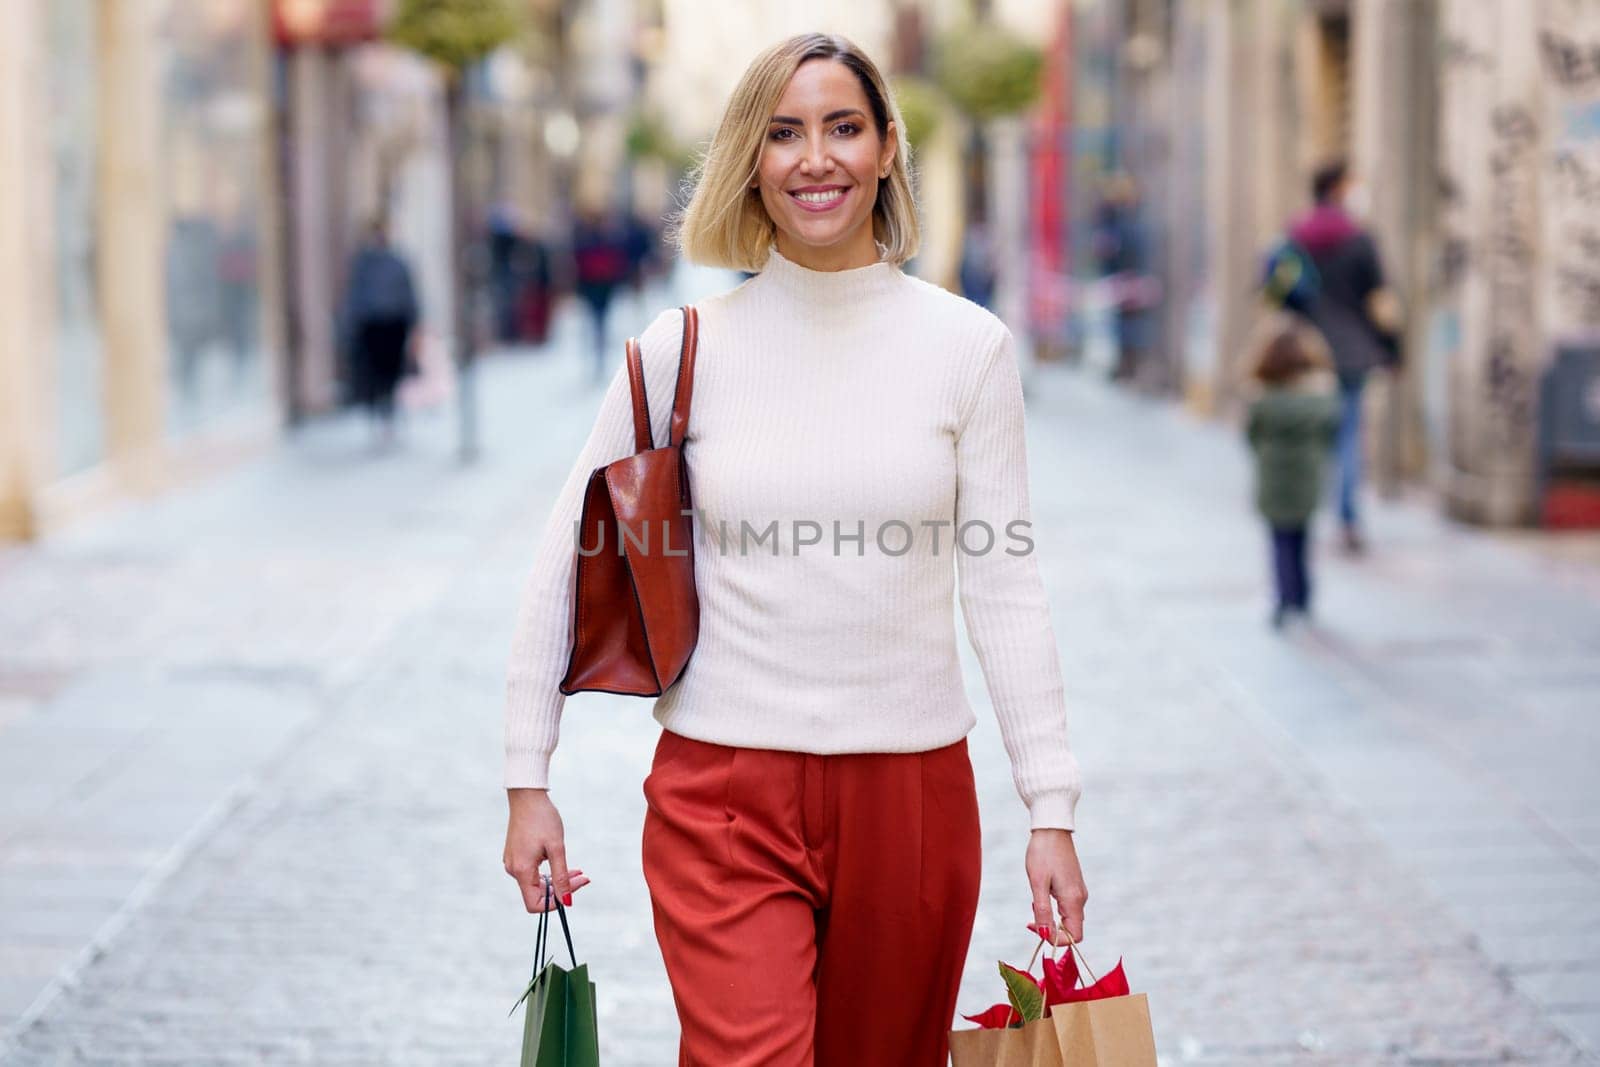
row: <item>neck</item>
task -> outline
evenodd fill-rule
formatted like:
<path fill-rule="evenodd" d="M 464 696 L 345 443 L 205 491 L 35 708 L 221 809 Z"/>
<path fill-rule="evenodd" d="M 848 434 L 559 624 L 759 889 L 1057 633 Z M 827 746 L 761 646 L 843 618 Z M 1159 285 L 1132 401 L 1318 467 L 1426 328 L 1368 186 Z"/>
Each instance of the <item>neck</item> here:
<path fill-rule="evenodd" d="M 848 241 L 829 246 L 812 246 L 795 240 L 781 230 L 777 233 L 774 243 L 782 255 L 791 262 L 814 271 L 841 271 L 870 266 L 878 262 L 880 258 L 870 222 L 862 225 Z"/>
<path fill-rule="evenodd" d="M 769 252 L 768 259 L 756 282 L 761 290 L 794 300 L 810 308 L 824 307 L 835 310 L 867 304 L 894 291 L 903 276 L 899 266 L 878 257 L 866 265 L 828 270 L 814 268 L 790 260 L 775 242 Z"/>

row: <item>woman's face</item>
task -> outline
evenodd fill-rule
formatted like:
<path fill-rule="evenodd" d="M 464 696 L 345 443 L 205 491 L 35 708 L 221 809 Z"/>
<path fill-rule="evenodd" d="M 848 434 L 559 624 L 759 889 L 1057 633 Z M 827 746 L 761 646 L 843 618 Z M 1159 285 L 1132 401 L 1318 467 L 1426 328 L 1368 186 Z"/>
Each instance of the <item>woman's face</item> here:
<path fill-rule="evenodd" d="M 757 186 L 767 212 L 777 227 L 778 250 L 790 259 L 814 269 L 846 269 L 878 261 L 871 221 L 881 175 L 888 173 L 897 147 L 893 122 L 881 138 L 874 124 L 868 99 L 856 75 L 839 60 L 807 60 L 797 69 L 771 115 L 758 162 Z"/>

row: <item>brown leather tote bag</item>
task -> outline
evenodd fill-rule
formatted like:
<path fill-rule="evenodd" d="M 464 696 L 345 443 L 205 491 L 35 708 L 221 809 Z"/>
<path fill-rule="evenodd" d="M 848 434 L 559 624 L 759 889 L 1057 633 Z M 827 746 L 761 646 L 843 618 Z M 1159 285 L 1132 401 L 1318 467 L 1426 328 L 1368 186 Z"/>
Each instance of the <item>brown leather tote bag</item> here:
<path fill-rule="evenodd" d="M 595 469 L 588 482 L 583 504 L 576 558 L 571 655 L 560 690 L 563 694 L 590 691 L 656 697 L 678 679 L 697 642 L 699 611 L 693 564 L 692 499 L 682 448 L 691 404 L 698 325 L 696 308 L 685 305 L 683 334 L 668 443 L 658 449 L 654 445 L 639 342 L 630 337 L 626 351 L 635 433 L 635 453 Z"/>

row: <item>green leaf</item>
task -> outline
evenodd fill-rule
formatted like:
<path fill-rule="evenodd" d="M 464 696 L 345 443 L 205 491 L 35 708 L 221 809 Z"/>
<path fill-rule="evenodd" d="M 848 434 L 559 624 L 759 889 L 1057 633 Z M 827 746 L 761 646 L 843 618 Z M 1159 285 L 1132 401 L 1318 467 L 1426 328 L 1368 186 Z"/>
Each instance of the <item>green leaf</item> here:
<path fill-rule="evenodd" d="M 1000 973 L 1006 985 L 1008 999 L 1013 1007 L 1018 1011 L 1025 1023 L 1043 1018 L 1044 1002 L 1043 992 L 1032 977 L 1001 961 L 999 967 Z"/>

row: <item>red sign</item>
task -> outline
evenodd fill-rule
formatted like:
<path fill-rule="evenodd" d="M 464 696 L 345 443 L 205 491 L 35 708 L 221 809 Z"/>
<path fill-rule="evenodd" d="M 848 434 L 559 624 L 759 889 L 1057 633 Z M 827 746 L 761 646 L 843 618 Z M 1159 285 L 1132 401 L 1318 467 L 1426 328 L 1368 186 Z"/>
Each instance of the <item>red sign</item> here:
<path fill-rule="evenodd" d="M 283 46 L 356 44 L 377 39 L 383 26 L 386 6 L 382 0 L 273 0 L 272 10 L 274 35 L 278 43 Z"/>

